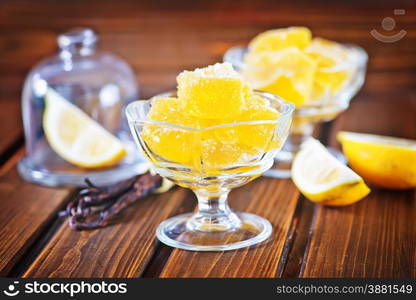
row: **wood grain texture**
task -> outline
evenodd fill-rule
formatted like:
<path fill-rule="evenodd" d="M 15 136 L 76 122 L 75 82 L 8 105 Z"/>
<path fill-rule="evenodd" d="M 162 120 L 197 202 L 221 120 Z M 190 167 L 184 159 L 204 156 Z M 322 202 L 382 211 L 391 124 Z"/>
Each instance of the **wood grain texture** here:
<path fill-rule="evenodd" d="M 22 136 L 22 127 L 20 107 L 20 99 L 12 100 L 6 100 L 0 101 L 1 108 L 0 111 L 0 156 L 7 154 L 6 151 L 14 150 L 10 148 L 16 145 L 21 140 Z"/>
<path fill-rule="evenodd" d="M 278 269 L 280 258 L 287 236 L 293 213 L 295 209 L 298 196 L 298 192 L 289 180 L 278 180 L 267 178 L 259 178 L 252 183 L 230 192 L 230 205 L 236 211 L 242 211 L 257 214 L 268 219 L 272 223 L 273 229 L 272 237 L 268 242 L 244 249 L 224 252 L 194 252 L 174 249 L 160 276 L 165 277 L 275 277 Z"/>
<path fill-rule="evenodd" d="M 155 238 L 155 231 L 158 224 L 165 219 L 181 211 L 181 207 L 186 208 L 193 204 L 190 192 L 184 189 L 177 188 L 161 195 L 151 196 L 141 200 L 127 209 L 114 225 L 102 229 L 89 231 L 73 231 L 65 224 L 55 235 L 22 277 L 135 277 L 140 276 L 152 255 L 157 245 Z"/>
<path fill-rule="evenodd" d="M 332 208 L 318 207 L 311 228 L 307 250 L 302 266 L 301 276 L 306 277 L 416 277 L 416 237 L 414 233 L 416 228 L 412 220 L 416 217 L 415 202 L 415 190 L 403 191 L 390 191 L 372 187 L 372 193 L 359 203 L 343 208 Z M 359 95 L 352 101 L 350 108 L 334 121 L 330 135 L 330 146 L 339 148 L 335 134 L 340 130 L 345 130 L 416 139 L 416 87 L 413 82 L 416 70 L 411 61 L 416 61 L 414 26 L 401 23 L 411 33 L 402 40 L 391 44 L 385 44 L 368 37 L 361 44 L 369 54 L 369 62 L 366 83 Z M 408 10 L 415 7 L 415 3 L 403 3 L 402 7 Z M 409 20 L 414 24 L 415 16 L 408 13 Z"/>
<path fill-rule="evenodd" d="M 5 166 L 6 169 L 0 177 L 0 276 L 5 276 L 22 256 L 31 245 L 50 219 L 54 216 L 68 194 L 70 190 L 62 189 L 53 189 L 36 186 L 23 181 L 17 173 L 16 167 Z M 18 157 L 11 158 L 16 162 L 21 156 L 22 152 L 18 152 Z"/>
<path fill-rule="evenodd" d="M 315 203 L 311 202 L 301 195 L 298 201 L 296 210 L 294 214 L 283 254 L 285 256 L 281 258 L 283 264 L 281 268 L 281 272 L 277 273 L 277 277 L 290 278 L 298 278 L 302 270 L 303 262 L 305 256 L 305 252 L 309 245 L 310 228 L 317 206 Z"/>
<path fill-rule="evenodd" d="M 302 276 L 307 277 L 416 277 L 416 225 L 414 221 L 416 217 L 416 194 L 415 189 L 404 191 L 390 191 L 371 186 L 372 192 L 364 199 L 358 203 L 344 208 L 332 208 L 318 207 L 311 233 L 311 240 L 308 254 L 304 262 Z M 340 129 L 403 137 L 412 139 L 416 139 L 416 102 L 413 98 L 398 102 L 390 101 L 379 101 L 355 102 L 348 111 L 337 120 L 332 132 L 332 144 L 335 145 L 335 133 Z"/>
<path fill-rule="evenodd" d="M 415 0 L 387 1 L 299 1 L 249 0 L 235 1 L 207 0 L 149 1 L 124 0 L 116 1 L 53 1 L 5 0 L 0 3 L 0 155 L 21 136 L 19 105 L 22 85 L 29 69 L 41 59 L 56 52 L 56 35 L 74 26 L 90 26 L 98 32 L 100 37 L 99 49 L 118 54 L 133 66 L 140 84 L 142 99 L 175 87 L 175 77 L 180 71 L 221 61 L 223 53 L 232 46 L 246 44 L 256 34 L 267 29 L 297 25 L 309 26 L 315 35 L 342 42 L 361 45 L 369 54 L 368 73 L 365 86 L 347 112 L 338 117 L 330 133 L 331 146 L 336 146 L 335 133 L 342 129 L 415 138 L 416 64 L 415 46 L 416 42 L 415 14 L 416 4 Z M 178 190 L 159 196 L 154 196 L 129 208 L 119 219 L 119 223 L 99 231 L 73 232 L 65 225 L 59 229 L 26 272 L 25 277 L 154 276 L 172 277 L 261 276 L 299 276 L 299 264 L 304 277 L 355 276 L 415 276 L 415 193 L 375 190 L 367 199 L 353 206 L 339 209 L 312 208 L 310 203 L 291 220 L 296 206 L 297 192 L 290 181 L 261 179 L 231 193 L 231 206 L 238 210 L 255 212 L 269 219 L 275 227 L 274 239 L 266 245 L 224 253 L 193 253 L 162 247 L 155 253 L 154 229 L 158 222 L 181 211 L 191 211 L 195 202 L 191 193 Z M 68 192 L 38 187 L 23 182 L 13 168 L 17 160 L 15 156 L 0 168 L 0 274 L 6 274 L 39 235 Z M 396 27 L 393 33 L 401 29 L 407 30 L 406 38 L 388 45 L 375 40 L 369 33 L 374 28 L 387 35 L 393 34 L 380 29 L 383 17 L 391 16 L 395 8 L 407 9 L 405 15 L 395 17 Z M 316 212 L 309 236 L 307 229 L 314 209 Z M 290 251 L 292 240 L 296 238 L 294 248 Z"/>
<path fill-rule="evenodd" d="M 123 0 L 116 3 L 112 1 L 30 1 L 15 0 L 0 2 L 0 87 L 0 93 L 18 99 L 25 74 L 40 59 L 56 51 L 55 35 L 75 26 L 92 26 L 100 35 L 99 49 L 115 52 L 124 58 L 136 69 L 138 81 L 142 86 L 142 97 L 148 97 L 175 86 L 175 76 L 182 70 L 205 65 L 221 60 L 223 54 L 229 47 L 240 44 L 246 44 L 256 34 L 267 29 L 296 25 L 304 25 L 310 27 L 316 35 L 343 42 L 353 43 L 363 46 L 371 56 L 370 65 L 393 70 L 404 66 L 413 73 L 415 61 L 412 56 L 414 48 L 412 40 L 416 35 L 414 26 L 415 18 L 412 13 L 397 17 L 397 26 L 407 30 L 407 38 L 400 41 L 401 47 L 408 55 L 395 56 L 397 44 L 383 44 L 371 37 L 370 32 L 372 28 L 380 28 L 380 23 L 383 17 L 392 15 L 393 9 L 399 7 L 407 8 L 410 13 L 415 6 L 413 1 L 379 1 L 375 2 L 351 1 L 315 1 L 313 5 L 308 1 L 249 1 L 206 1 L 202 0 L 188 1 L 145 1 Z M 367 88 L 377 93 L 391 84 L 400 90 L 409 78 L 402 80 L 399 73 L 393 82 L 385 73 L 369 79 Z"/>
<path fill-rule="evenodd" d="M 304 267 L 302 277 L 416 277 L 416 240 L 415 236 L 416 226 L 414 220 L 416 216 L 415 191 L 389 191 L 372 188 L 372 193 L 362 201 L 354 205 L 338 209 L 324 208 L 319 208 L 313 230 L 310 248 Z"/>

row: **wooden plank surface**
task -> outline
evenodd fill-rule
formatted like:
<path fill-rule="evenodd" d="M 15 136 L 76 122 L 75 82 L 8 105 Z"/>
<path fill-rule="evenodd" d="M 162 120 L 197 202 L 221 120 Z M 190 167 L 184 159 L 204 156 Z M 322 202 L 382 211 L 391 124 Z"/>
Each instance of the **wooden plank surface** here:
<path fill-rule="evenodd" d="M 10 99 L 0 100 L 1 109 L 0 110 L 0 119 L 1 123 L 0 130 L 0 160 L 5 160 L 9 157 L 3 157 L 8 154 L 12 154 L 11 151 L 16 151 L 12 148 L 17 148 L 21 142 L 22 138 L 22 127 L 20 107 L 20 98 L 16 99 Z"/>
<path fill-rule="evenodd" d="M 332 208 L 318 207 L 311 232 L 311 240 L 307 256 L 304 262 L 302 276 L 307 277 L 416 277 L 416 222 L 416 194 L 415 189 L 404 191 L 392 191 L 371 186 L 372 192 L 364 199 L 356 204 L 342 208 Z M 332 136 L 332 144 L 335 145 L 335 134 L 339 129 L 395 136 L 416 139 L 416 99 L 411 99 L 396 101 L 387 100 L 383 101 L 376 100 L 361 102 L 354 102 L 348 111 L 343 114 L 336 122 Z"/>
<path fill-rule="evenodd" d="M 155 231 L 158 224 L 165 219 L 173 215 L 193 208 L 192 196 L 188 190 L 177 188 L 161 195 L 148 197 L 129 207 L 118 220 L 116 224 L 102 229 L 89 231 L 72 231 L 65 223 L 55 235 L 23 276 L 28 277 L 135 277 L 140 276 L 155 250 L 158 243 L 155 239 Z"/>
<path fill-rule="evenodd" d="M 61 206 L 64 200 L 69 195 L 69 190 L 65 189 L 54 189 L 36 186 L 26 182 L 18 175 L 15 166 L 16 161 L 22 156 L 23 151 L 19 151 L 10 161 L 14 163 L 5 166 L 4 174 L 0 175 L 0 272 L 0 276 L 5 276 L 19 260 L 25 252 L 32 244 L 42 231 L 49 220 L 55 216 L 57 211 Z"/>
<path fill-rule="evenodd" d="M 416 202 L 414 191 L 390 191 L 373 188 L 372 193 L 365 199 L 354 205 L 339 209 L 321 208 L 317 210 L 316 220 L 314 225 L 309 253 L 305 262 L 302 277 L 416 277 L 416 243 L 415 232 L 416 228 L 414 220 L 416 216 Z"/>
<path fill-rule="evenodd" d="M 313 221 L 310 232 L 306 255 L 303 261 L 300 276 L 307 277 L 416 277 L 416 237 L 414 233 L 416 229 L 414 222 L 409 221 L 416 218 L 415 190 L 401 191 L 388 191 L 372 186 L 372 193 L 362 201 L 354 205 L 343 208 L 332 208 L 316 207 Z M 391 44 L 382 43 L 369 37 L 361 44 L 368 52 L 370 57 L 366 82 L 364 88 L 352 103 L 350 108 L 335 120 L 330 135 L 330 144 L 334 147 L 340 147 L 336 141 L 336 133 L 340 130 L 345 130 L 416 139 L 416 86 L 414 85 L 416 53 L 414 46 L 416 42 L 414 25 L 401 23 L 409 34 L 402 40 Z M 413 9 L 415 4 L 403 3 L 401 8 Z M 408 16 L 414 24 L 415 17 L 411 12 Z"/>
<path fill-rule="evenodd" d="M 290 224 L 296 205 L 299 193 L 292 183 L 288 180 L 278 180 L 267 178 L 260 178 L 250 184 L 237 189 L 230 193 L 230 206 L 236 211 L 242 211 L 257 214 L 268 219 L 272 223 L 273 229 L 272 237 L 268 242 L 255 246 L 234 251 L 218 252 L 197 252 L 174 249 L 160 276 L 167 277 L 276 277 L 283 248 L 285 244 Z"/>
<path fill-rule="evenodd" d="M 75 26 L 90 26 L 97 30 L 100 35 L 100 49 L 116 52 L 132 64 L 138 75 L 138 80 L 142 85 L 142 97 L 148 97 L 175 86 L 175 76 L 180 70 L 200 66 L 220 60 L 225 50 L 234 45 L 245 44 L 257 33 L 267 29 L 295 25 L 309 26 L 316 35 L 340 41 L 365 45 L 371 56 L 390 65 L 390 61 L 394 60 L 400 63 L 400 59 L 392 55 L 391 46 L 379 47 L 379 42 L 371 37 L 370 29 L 379 28 L 383 16 L 390 16 L 395 8 L 402 6 L 410 11 L 414 6 L 414 1 L 399 1 L 395 2 L 383 1 L 372 2 L 318 1 L 312 5 L 307 1 L 217 1 L 145 1 L 123 0 L 114 5 L 113 1 L 42 1 L 36 2 L 15 0 L 0 2 L 0 49 L 4 55 L 0 56 L 0 86 L 7 87 L 1 90 L 3 95 L 19 96 L 25 75 L 38 60 L 56 51 L 55 39 L 57 34 Z M 403 26 L 408 32 L 408 36 L 415 36 L 413 14 L 409 13 L 397 18 L 397 26 Z M 394 82 L 382 74 L 379 79 L 369 79 L 369 84 L 376 89 L 384 89 L 385 84 L 395 84 L 399 89 L 402 85 L 399 75 Z M 409 52 L 414 48 L 408 41 L 402 40 Z M 376 85 L 380 81 L 384 81 L 384 85 Z"/>
<path fill-rule="evenodd" d="M 399 193 L 376 189 L 365 201 L 346 208 L 332 209 L 316 207 L 305 199 L 298 202 L 298 192 L 290 182 L 262 178 L 231 193 L 231 208 L 257 213 L 269 219 L 275 228 L 273 240 L 262 246 L 223 253 L 198 253 L 181 251 L 158 245 L 154 237 L 154 229 L 161 220 L 178 213 L 192 210 L 196 202 L 191 193 L 180 189 L 144 200 L 131 207 L 118 219 L 119 223 L 101 230 L 84 232 L 73 232 L 65 225 L 49 228 L 50 223 L 69 191 L 38 187 L 24 182 L 16 175 L 15 164 L 21 151 L 0 168 L 0 275 L 5 275 L 24 258 L 36 255 L 35 260 L 22 270 L 25 277 L 88 277 L 92 276 L 127 277 L 147 275 L 167 277 L 209 277 L 224 276 L 241 277 L 262 276 L 266 277 L 393 276 L 415 276 L 415 191 Z M 0 154 L 7 158 L 21 135 L 19 104 L 22 85 L 26 74 L 35 63 L 56 51 L 55 39 L 57 34 L 75 26 L 92 26 L 100 35 L 99 48 L 116 53 L 126 59 L 135 68 L 143 99 L 175 87 L 175 77 L 180 71 L 220 61 L 224 52 L 233 45 L 245 44 L 257 33 L 267 29 L 297 25 L 309 26 L 316 35 L 342 42 L 355 43 L 365 48 L 370 57 L 366 85 L 353 102 L 351 108 L 334 122 L 330 135 L 331 145 L 336 145 L 334 137 L 338 130 L 344 129 L 415 138 L 415 89 L 414 80 L 416 73 L 414 0 L 393 1 L 303 1 L 202 1 L 143 1 L 123 0 L 116 3 L 112 1 L 32 1 L 14 0 L 0 2 L 0 139 Z M 408 33 L 399 43 L 383 44 L 371 37 L 370 29 L 380 29 L 383 17 L 391 16 L 395 8 L 407 9 L 405 16 L 396 16 L 397 30 L 404 28 Z M 43 245 L 38 240 L 45 232 L 53 237 Z M 32 251 L 31 245 L 37 245 L 37 251 Z"/>

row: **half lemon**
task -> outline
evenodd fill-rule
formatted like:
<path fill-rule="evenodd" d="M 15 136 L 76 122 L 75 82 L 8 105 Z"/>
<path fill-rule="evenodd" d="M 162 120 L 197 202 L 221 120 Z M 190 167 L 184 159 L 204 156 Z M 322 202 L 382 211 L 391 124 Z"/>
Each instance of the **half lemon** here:
<path fill-rule="evenodd" d="M 343 151 L 353 169 L 360 174 L 369 182 L 382 187 L 394 189 L 406 189 L 416 187 L 416 141 L 412 140 L 383 136 L 350 132 L 339 132 L 337 138 L 342 145 Z"/>

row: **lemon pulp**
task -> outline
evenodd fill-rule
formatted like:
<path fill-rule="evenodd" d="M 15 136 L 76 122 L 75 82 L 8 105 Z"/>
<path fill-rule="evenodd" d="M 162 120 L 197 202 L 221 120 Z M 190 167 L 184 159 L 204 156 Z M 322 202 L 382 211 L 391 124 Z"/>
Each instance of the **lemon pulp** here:
<path fill-rule="evenodd" d="M 120 141 L 79 108 L 68 101 L 49 87 L 45 99 L 45 109 L 43 117 L 43 126 L 46 138 L 50 146 L 60 157 L 69 162 L 80 167 L 91 168 L 105 167 L 113 165 L 122 159 L 126 155 L 126 150 Z"/>
<path fill-rule="evenodd" d="M 331 206 L 339 206 L 351 204 L 360 200 L 368 194 L 370 190 L 359 175 L 340 162 L 328 152 L 326 148 L 315 139 L 311 138 L 302 144 L 301 149 L 295 158 L 292 167 L 292 178 L 295 184 L 304 195 L 312 201 Z"/>

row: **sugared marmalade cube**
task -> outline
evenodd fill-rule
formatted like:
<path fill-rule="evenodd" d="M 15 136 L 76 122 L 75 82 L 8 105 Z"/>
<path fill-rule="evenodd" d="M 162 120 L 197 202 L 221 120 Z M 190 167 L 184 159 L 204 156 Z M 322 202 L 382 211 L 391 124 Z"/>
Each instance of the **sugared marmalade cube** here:
<path fill-rule="evenodd" d="M 296 47 L 290 47 L 277 51 L 268 51 L 260 53 L 255 53 L 247 54 L 245 60 L 247 67 L 243 74 L 246 79 L 250 81 L 255 88 L 272 93 L 281 97 L 285 100 L 293 103 L 297 106 L 301 106 L 309 101 L 312 90 L 314 77 L 316 69 L 316 62 Z"/>
<path fill-rule="evenodd" d="M 195 117 L 206 119 L 213 119 L 230 118 L 239 114 L 245 102 L 245 98 L 250 94 L 251 90 L 249 86 L 244 82 L 242 78 L 232 67 L 229 63 L 219 63 L 205 68 L 196 69 L 193 71 L 185 71 L 179 74 L 177 78 L 178 88 L 178 97 L 182 102 L 183 110 Z"/>
<path fill-rule="evenodd" d="M 354 64 L 349 63 L 350 59 L 350 54 L 347 48 L 335 42 L 320 38 L 314 38 L 309 46 L 305 49 L 305 53 L 314 60 L 317 62 L 317 70 L 315 74 L 315 80 L 318 84 L 318 86 L 329 90 L 329 92 L 336 92 L 342 88 L 344 84 L 351 76 Z"/>
<path fill-rule="evenodd" d="M 194 152 L 199 143 L 198 136 L 198 132 L 181 129 L 180 127 L 154 124 L 144 124 L 141 135 L 143 139 L 150 151 L 151 155 L 158 156 L 155 160 L 158 161 L 160 159 L 191 166 L 193 166 Z M 183 113 L 181 109 L 180 102 L 177 98 L 156 98 L 152 100 L 152 106 L 147 116 L 147 120 L 164 122 L 193 128 L 198 128 L 198 120 Z"/>
<path fill-rule="evenodd" d="M 266 31 L 257 35 L 249 44 L 249 48 L 251 52 L 273 51 L 280 50 L 285 48 L 294 46 L 302 50 L 309 45 L 312 36 L 311 32 L 308 28 L 304 27 L 288 27 L 290 28 L 275 29 Z"/>

